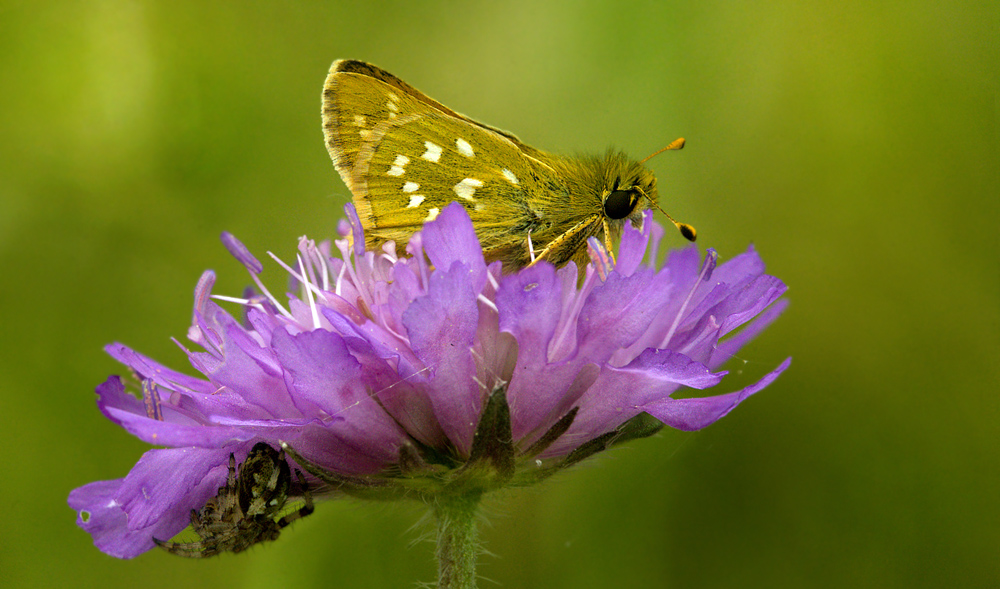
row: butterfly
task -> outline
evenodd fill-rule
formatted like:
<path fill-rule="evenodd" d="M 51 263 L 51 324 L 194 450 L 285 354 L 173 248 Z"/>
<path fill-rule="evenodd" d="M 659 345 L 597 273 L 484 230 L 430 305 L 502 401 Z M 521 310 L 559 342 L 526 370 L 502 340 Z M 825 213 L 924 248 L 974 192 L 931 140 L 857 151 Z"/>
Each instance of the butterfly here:
<path fill-rule="evenodd" d="M 501 260 L 506 273 L 544 260 L 559 267 L 573 260 L 579 268 L 588 262 L 587 239 L 595 236 L 611 253 L 626 220 L 639 227 L 644 209 L 659 207 L 655 176 L 643 163 L 611 149 L 602 156 L 559 156 L 523 144 L 515 135 L 473 120 L 432 99 L 390 73 L 360 60 L 338 60 L 332 65 L 323 90 L 323 123 L 326 145 L 339 174 L 352 193 L 369 249 L 391 240 L 404 247 L 411 235 L 453 201 L 461 203 L 470 217 L 487 261 Z M 688 240 L 695 241 L 695 228 L 667 216 Z M 658 152 L 683 148 L 684 140 L 679 139 Z"/>

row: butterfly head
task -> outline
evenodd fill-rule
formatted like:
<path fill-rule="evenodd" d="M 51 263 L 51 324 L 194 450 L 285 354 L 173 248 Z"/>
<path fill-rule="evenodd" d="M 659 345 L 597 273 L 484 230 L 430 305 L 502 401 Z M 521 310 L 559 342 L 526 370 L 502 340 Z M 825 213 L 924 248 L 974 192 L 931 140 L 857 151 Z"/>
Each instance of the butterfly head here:
<path fill-rule="evenodd" d="M 623 176 L 617 176 L 606 190 L 603 199 L 603 211 L 606 217 L 613 220 L 618 220 L 628 218 L 637 210 L 641 212 L 646 207 L 641 205 L 645 202 L 656 203 L 655 176 L 645 168 L 641 168 L 630 170 Z"/>
<path fill-rule="evenodd" d="M 608 220 L 619 220 L 630 218 L 637 219 L 646 208 L 656 208 L 668 218 L 689 241 L 696 241 L 696 230 L 689 224 L 677 222 L 659 206 L 655 175 L 643 165 L 648 158 L 638 162 L 628 160 L 623 157 L 620 161 L 607 167 L 613 172 L 602 195 L 603 213 Z M 683 140 L 678 140 L 675 144 L 683 145 Z"/>

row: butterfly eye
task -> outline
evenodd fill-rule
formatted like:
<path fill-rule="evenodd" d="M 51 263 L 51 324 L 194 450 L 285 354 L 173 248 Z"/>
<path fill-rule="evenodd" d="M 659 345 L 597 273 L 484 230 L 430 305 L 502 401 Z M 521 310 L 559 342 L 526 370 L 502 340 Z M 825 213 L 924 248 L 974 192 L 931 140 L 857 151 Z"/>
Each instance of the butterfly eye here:
<path fill-rule="evenodd" d="M 606 199 L 604 203 L 604 212 L 607 217 L 611 219 L 624 219 L 633 212 L 636 203 L 638 199 L 638 194 L 630 190 L 614 190 Z"/>

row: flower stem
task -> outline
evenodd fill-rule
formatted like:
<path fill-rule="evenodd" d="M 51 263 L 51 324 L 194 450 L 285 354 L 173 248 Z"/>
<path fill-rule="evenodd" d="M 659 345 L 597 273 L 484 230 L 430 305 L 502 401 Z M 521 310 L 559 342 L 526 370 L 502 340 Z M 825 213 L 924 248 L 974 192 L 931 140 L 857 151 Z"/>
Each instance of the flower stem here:
<path fill-rule="evenodd" d="M 438 589 L 474 589 L 476 585 L 476 563 L 479 551 L 478 531 L 476 523 L 476 515 L 481 494 L 476 493 L 464 496 L 440 497 L 433 507 L 437 528 Z"/>

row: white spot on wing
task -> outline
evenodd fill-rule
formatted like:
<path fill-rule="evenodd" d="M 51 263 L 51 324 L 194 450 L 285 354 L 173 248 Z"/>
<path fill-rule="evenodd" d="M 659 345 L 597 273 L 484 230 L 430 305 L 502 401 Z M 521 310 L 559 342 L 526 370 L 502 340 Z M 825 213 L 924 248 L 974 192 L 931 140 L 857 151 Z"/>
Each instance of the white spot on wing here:
<path fill-rule="evenodd" d="M 366 126 L 366 119 L 364 115 L 355 115 L 354 118 L 354 122 L 355 126 L 362 127 Z"/>
<path fill-rule="evenodd" d="M 424 222 L 426 222 L 434 220 L 438 215 L 440 211 L 438 208 L 431 208 L 428 212 L 427 216 L 424 220 Z"/>
<path fill-rule="evenodd" d="M 409 181 L 404 184 L 403 189 L 402 187 L 403 192 L 410 193 L 414 192 L 419 189 L 419 184 L 415 182 Z"/>
<path fill-rule="evenodd" d="M 480 180 L 472 178 L 465 178 L 453 188 L 456 194 L 461 198 L 472 201 L 475 189 L 483 186 L 483 182 Z"/>
<path fill-rule="evenodd" d="M 504 168 L 501 172 L 506 179 L 512 184 L 515 185 L 519 184 L 518 179 L 514 173 L 508 169 Z"/>
<path fill-rule="evenodd" d="M 409 203 L 406 208 L 415 208 L 421 204 L 425 199 L 424 195 L 411 195 Z"/>
<path fill-rule="evenodd" d="M 433 162 L 438 162 L 442 153 L 443 148 L 429 141 L 425 141 L 424 144 L 427 150 L 425 153 L 420 156 L 423 159 Z"/>
<path fill-rule="evenodd" d="M 460 154 L 470 158 L 474 157 L 474 152 L 471 145 L 465 140 L 459 137 L 456 141 L 456 146 Z"/>
<path fill-rule="evenodd" d="M 371 137 L 372 131 L 367 129 L 363 129 L 359 130 L 359 136 L 363 139 L 367 140 Z"/>
<path fill-rule="evenodd" d="M 396 103 L 390 100 L 386 104 L 386 108 L 394 112 L 398 112 L 399 108 L 396 104 Z"/>
<path fill-rule="evenodd" d="M 387 175 L 396 177 L 401 176 L 406 172 L 404 168 L 410 161 L 408 157 L 403 155 L 397 155 L 393 163 L 393 164 L 387 172 Z"/>
<path fill-rule="evenodd" d="M 399 98 L 395 93 L 391 92 L 387 92 L 387 96 L 390 100 L 394 102 L 398 102 Z"/>

